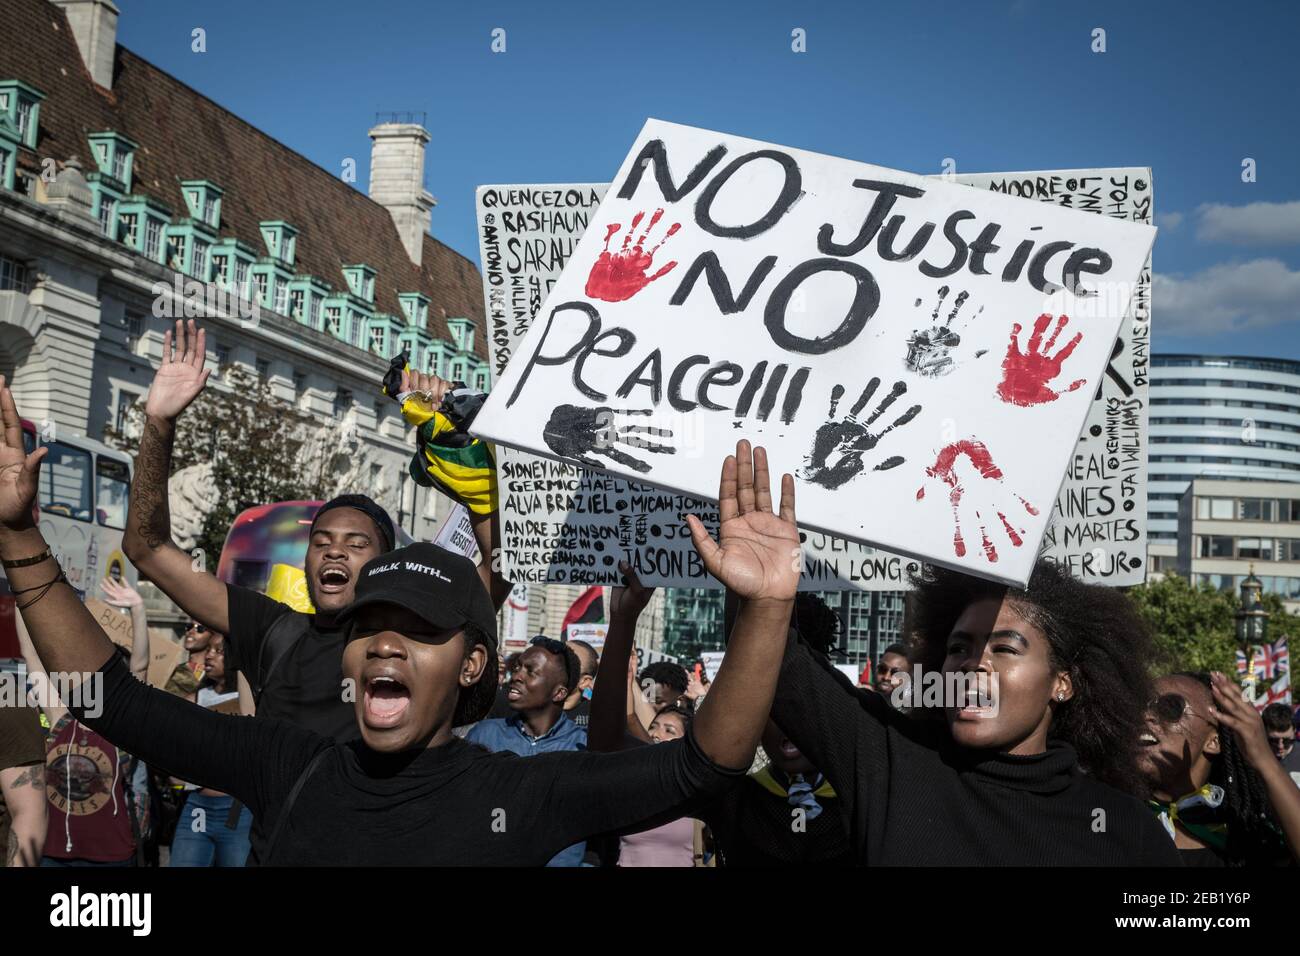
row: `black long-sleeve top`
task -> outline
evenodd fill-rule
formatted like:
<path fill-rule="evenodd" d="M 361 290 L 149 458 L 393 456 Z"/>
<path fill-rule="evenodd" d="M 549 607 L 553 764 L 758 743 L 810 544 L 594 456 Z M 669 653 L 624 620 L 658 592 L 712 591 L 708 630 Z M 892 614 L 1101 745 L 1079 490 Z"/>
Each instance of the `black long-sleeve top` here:
<path fill-rule="evenodd" d="M 183 778 L 231 794 L 248 806 L 270 834 L 261 862 L 265 865 L 543 865 L 559 850 L 600 832 L 655 825 L 677 817 L 691 798 L 725 790 L 746 772 L 717 766 L 703 754 L 693 736 L 664 745 L 611 754 L 580 752 L 543 754 L 529 759 L 488 751 L 457 738 L 441 746 L 389 755 L 377 753 L 359 741 L 339 742 L 283 720 L 216 714 L 134 680 L 116 653 L 103 667 L 103 713 L 95 718 L 77 717 L 120 747 Z"/>
<path fill-rule="evenodd" d="M 831 782 L 846 820 L 851 844 L 862 865 L 1029 865 L 1180 866 L 1179 854 L 1158 821 L 1139 800 L 1081 773 L 1073 747 L 1054 740 L 1043 754 L 1023 756 L 971 751 L 953 744 L 944 723 L 913 719 L 893 709 L 881 695 L 855 689 L 841 673 L 796 637 L 790 637 L 771 714 L 776 723 Z"/>

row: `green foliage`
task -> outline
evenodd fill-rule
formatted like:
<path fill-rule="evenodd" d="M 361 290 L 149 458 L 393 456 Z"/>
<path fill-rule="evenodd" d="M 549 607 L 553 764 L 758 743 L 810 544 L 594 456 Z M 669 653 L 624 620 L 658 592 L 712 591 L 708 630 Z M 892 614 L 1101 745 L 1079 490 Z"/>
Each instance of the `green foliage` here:
<path fill-rule="evenodd" d="M 1209 583 L 1194 588 L 1186 579 L 1166 573 L 1162 579 L 1129 589 L 1128 593 L 1152 630 L 1157 654 L 1155 675 L 1178 671 L 1218 670 L 1235 677 L 1237 648 L 1235 614 L 1240 606 L 1238 593 L 1215 590 Z M 1262 603 L 1271 616 L 1268 625 L 1268 639 L 1274 642 L 1285 635 L 1293 646 L 1300 631 L 1300 616 L 1288 613 L 1278 595 L 1264 594 Z M 1296 687 L 1296 671 L 1292 669 L 1292 682 Z"/>
<path fill-rule="evenodd" d="M 318 463 L 302 436 L 314 426 L 311 417 L 275 397 L 269 384 L 236 365 L 219 370 L 224 388 L 211 383 L 179 418 L 173 450 L 172 473 L 200 462 L 211 463 L 211 498 L 216 504 L 206 515 L 194 546 L 204 550 L 209 568 L 215 568 L 228 531 L 235 517 L 244 509 L 267 502 L 322 498 L 329 489 L 329 469 Z M 105 440 L 134 455 L 138 448 L 138 437 L 143 419 L 143 402 L 137 402 L 130 411 L 128 428 L 123 432 L 106 430 Z"/>

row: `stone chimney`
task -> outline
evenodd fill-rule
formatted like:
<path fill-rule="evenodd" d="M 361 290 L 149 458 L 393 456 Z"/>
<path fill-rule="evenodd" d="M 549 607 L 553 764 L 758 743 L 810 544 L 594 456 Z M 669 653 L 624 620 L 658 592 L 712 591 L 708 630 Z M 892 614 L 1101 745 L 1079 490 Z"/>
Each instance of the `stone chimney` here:
<path fill-rule="evenodd" d="M 425 148 L 431 137 L 424 127 L 415 123 L 381 123 L 368 131 L 372 142 L 369 191 L 370 198 L 388 210 L 412 262 L 418 267 L 422 261 L 423 238 L 429 231 L 435 198 L 423 188 Z"/>
<path fill-rule="evenodd" d="M 116 42 L 116 30 L 120 9 L 110 0 L 51 0 L 54 4 L 65 11 L 68 21 L 88 71 L 97 85 L 111 89 Z"/>

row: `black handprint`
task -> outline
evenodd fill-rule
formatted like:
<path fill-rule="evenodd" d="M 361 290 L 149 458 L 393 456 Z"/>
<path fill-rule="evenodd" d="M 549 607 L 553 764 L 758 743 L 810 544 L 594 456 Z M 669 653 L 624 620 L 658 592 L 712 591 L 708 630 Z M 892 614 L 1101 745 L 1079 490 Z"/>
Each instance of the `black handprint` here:
<path fill-rule="evenodd" d="M 927 377 L 937 377 L 946 374 L 956 368 L 956 360 L 952 353 L 961 343 L 960 331 L 983 312 L 983 307 L 958 325 L 958 316 L 970 294 L 966 291 L 959 292 L 954 301 L 954 306 L 946 318 L 941 321 L 940 313 L 950 289 L 945 285 L 938 290 L 938 300 L 931 316 L 932 325 L 927 329 L 914 331 L 907 341 L 907 353 L 903 362 L 908 370 Z M 921 300 L 917 298 L 916 305 L 920 306 Z M 982 350 L 975 357 L 982 355 Z"/>
<path fill-rule="evenodd" d="M 895 428 L 911 421 L 922 410 L 920 405 L 913 405 L 883 430 L 872 434 L 869 427 L 908 389 L 904 382 L 896 381 L 889 393 L 865 422 L 858 422 L 858 416 L 872 398 L 880 385 L 880 378 L 872 377 L 848 415 L 841 421 L 830 420 L 821 426 L 814 437 L 813 447 L 798 473 L 801 478 L 829 489 L 835 489 L 857 476 L 864 468 L 863 454 L 874 449 L 881 439 Z M 840 399 L 844 393 L 844 386 L 836 385 L 832 390 L 829 415 L 833 419 Z M 904 457 L 894 456 L 877 463 L 872 470 L 887 470 L 904 463 Z"/>
<path fill-rule="evenodd" d="M 589 468 L 600 469 L 606 466 L 587 455 L 591 453 L 606 456 L 612 461 L 642 473 L 650 471 L 652 466 L 614 447 L 618 443 L 660 454 L 675 454 L 676 448 L 639 437 L 643 435 L 672 439 L 672 430 L 639 425 L 616 426 L 615 415 L 652 415 L 652 410 L 613 409 L 605 406 L 593 408 L 564 404 L 555 408 L 543 430 L 543 439 L 548 447 L 557 454 Z"/>

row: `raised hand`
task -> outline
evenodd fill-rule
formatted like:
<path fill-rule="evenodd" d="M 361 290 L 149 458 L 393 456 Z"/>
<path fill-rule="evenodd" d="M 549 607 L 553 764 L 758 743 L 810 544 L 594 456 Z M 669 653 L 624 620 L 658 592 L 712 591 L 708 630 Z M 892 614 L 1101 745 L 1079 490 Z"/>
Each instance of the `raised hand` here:
<path fill-rule="evenodd" d="M 969 512 L 973 511 L 974 523 L 979 529 L 983 554 L 990 563 L 996 563 L 999 559 L 996 545 L 988 529 L 995 514 L 1000 523 L 1002 532 L 1013 547 L 1022 547 L 1025 530 L 1014 526 L 1007 516 L 1009 511 L 1014 517 L 1018 510 L 1010 503 L 1013 497 L 1032 516 L 1039 512 L 1022 497 L 1011 492 L 1003 486 L 1004 475 L 983 443 L 972 438 L 955 442 L 941 449 L 934 465 L 926 468 L 926 475 L 947 485 L 954 523 L 954 551 L 957 557 L 965 557 L 967 548 L 963 532 L 963 500 L 968 490 L 972 497 L 965 502 L 967 527 L 971 524 Z M 964 458 L 974 475 L 957 468 Z M 916 492 L 917 501 L 925 498 L 926 490 L 924 485 Z"/>
<path fill-rule="evenodd" d="M 124 581 L 118 582 L 106 577 L 101 582 L 101 588 L 105 596 L 106 603 L 116 607 L 131 608 L 143 606 L 143 597 L 139 592 Z"/>
<path fill-rule="evenodd" d="M 417 370 L 402 370 L 399 394 L 418 393 L 422 399 L 426 398 L 433 409 L 439 408 L 447 392 L 451 390 L 454 383 L 431 373 L 422 373 Z"/>
<path fill-rule="evenodd" d="M 196 329 L 194 320 L 188 320 L 188 331 L 184 322 L 176 320 L 174 336 L 170 330 L 164 334 L 162 362 L 149 389 L 145 405 L 146 417 L 174 420 L 201 392 L 210 374 L 210 370 L 204 370 L 205 353 L 205 331 Z"/>
<path fill-rule="evenodd" d="M 4 376 L 0 376 L 0 417 L 3 421 L 4 442 L 0 450 L 0 526 L 7 530 L 17 531 L 34 528 L 33 507 L 37 492 L 40 463 L 49 451 L 45 445 L 28 454 L 25 450 L 20 418 Z"/>
<path fill-rule="evenodd" d="M 585 288 L 586 295 L 591 298 L 611 302 L 626 301 L 648 284 L 668 273 L 677 265 L 676 261 L 669 262 L 652 275 L 646 275 L 653 264 L 653 256 L 663 244 L 680 229 L 680 223 L 675 223 L 669 227 L 660 241 L 647 251 L 645 245 L 650 233 L 663 217 L 664 211 L 661 207 L 655 211 L 642 234 L 632 243 L 633 235 L 644 216 L 644 212 L 636 213 L 618 251 L 610 252 L 609 245 L 611 238 L 622 227 L 621 223 L 611 223 L 607 228 L 605 247 L 590 271 Z"/>
<path fill-rule="evenodd" d="M 616 415 L 647 416 L 654 414 L 651 410 L 615 409 L 603 406 L 594 408 L 566 404 L 555 407 L 543 430 L 543 439 L 547 446 L 558 455 L 575 461 L 587 468 L 601 469 L 606 465 L 589 456 L 600 455 L 642 474 L 651 470 L 650 464 L 615 447 L 616 443 L 658 454 L 676 454 L 676 448 L 650 439 L 659 438 L 672 438 L 672 430 L 632 424 L 617 424 Z"/>
<path fill-rule="evenodd" d="M 737 442 L 735 455 L 727 457 L 722 466 L 719 490 L 719 540 L 715 543 L 698 516 L 688 515 L 687 519 L 693 543 L 707 570 L 727 588 L 743 599 L 792 601 L 796 595 L 801 557 L 799 535 L 795 520 L 795 493 L 793 476 L 787 474 L 782 477 L 779 513 L 773 513 L 766 451 L 761 447 L 752 450 L 747 440 Z"/>
<path fill-rule="evenodd" d="M 881 439 L 895 428 L 908 423 L 922 410 L 920 404 L 913 405 L 886 427 L 873 433 L 871 427 L 907 389 L 905 382 L 897 381 L 864 423 L 857 420 L 860 414 L 874 396 L 880 384 L 880 379 L 874 376 L 868 383 L 848 415 L 841 420 L 835 420 L 836 410 L 845 390 L 838 384 L 832 389 L 828 419 L 815 434 L 812 448 L 799 471 L 800 478 L 828 489 L 838 488 L 861 473 L 867 465 L 863 455 L 875 449 Z M 903 463 L 903 456 L 892 456 L 876 463 L 871 469 L 879 471 L 891 469 Z"/>
<path fill-rule="evenodd" d="M 623 575 L 626 584 L 610 588 L 610 613 L 611 619 L 625 616 L 634 622 L 654 596 L 655 588 L 644 586 L 628 562 L 620 560 L 619 568 Z"/>
<path fill-rule="evenodd" d="M 1053 317 L 1045 312 L 1036 321 L 1025 352 L 1020 352 L 1017 338 L 1022 328 L 1018 322 L 1013 325 L 1007 352 L 1002 365 L 1003 377 L 998 387 L 998 395 L 1003 401 L 1020 406 L 1030 406 L 1054 401 L 1062 394 L 1074 391 L 1086 383 L 1086 379 L 1075 380 L 1060 393 L 1051 384 L 1062 372 L 1062 365 L 1082 339 L 1082 332 L 1076 333 L 1053 357 L 1050 353 L 1059 335 L 1069 321 L 1067 316 L 1061 315 L 1048 340 L 1043 344 L 1042 339 Z"/>
<path fill-rule="evenodd" d="M 1277 762 L 1270 746 L 1260 712 L 1244 699 L 1241 688 L 1229 681 L 1225 675 L 1214 671 L 1211 675 L 1211 685 L 1214 701 L 1211 713 L 1233 733 L 1240 745 L 1244 756 L 1251 765 L 1256 767 Z"/>

